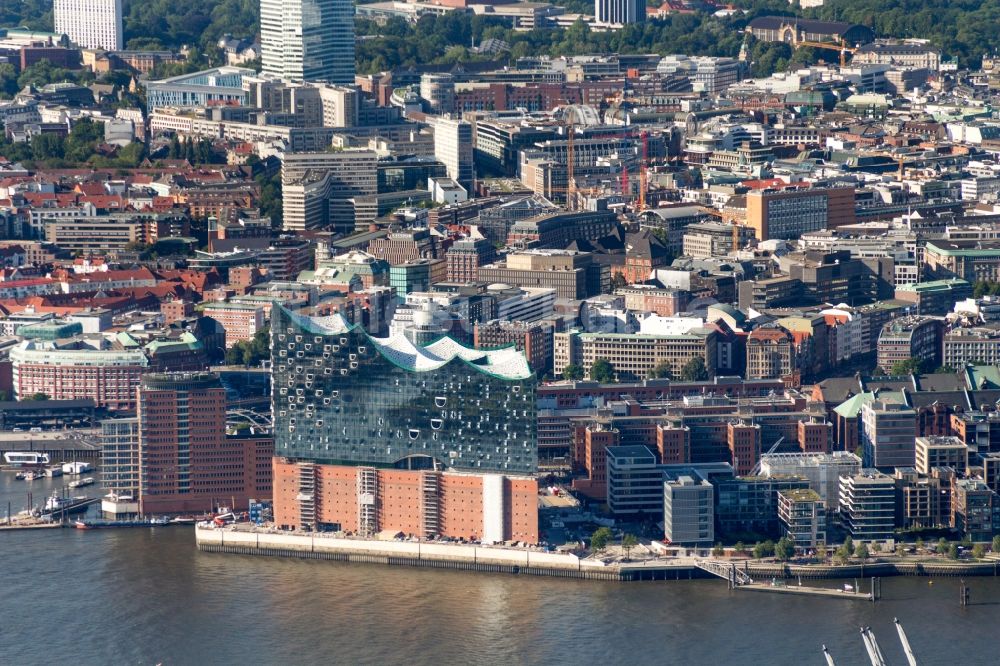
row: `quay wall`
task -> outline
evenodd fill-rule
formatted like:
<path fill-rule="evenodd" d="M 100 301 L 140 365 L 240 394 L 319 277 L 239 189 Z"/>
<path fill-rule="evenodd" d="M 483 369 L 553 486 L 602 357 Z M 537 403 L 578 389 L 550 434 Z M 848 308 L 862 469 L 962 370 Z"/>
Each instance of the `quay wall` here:
<path fill-rule="evenodd" d="M 249 532 L 199 527 L 196 531 L 197 547 L 203 551 L 241 554 L 298 557 L 365 563 L 459 569 L 503 573 L 556 576 L 603 580 L 620 580 L 621 574 L 617 567 L 604 565 L 601 561 L 583 560 L 571 554 L 549 553 L 536 550 L 420 542 L 344 539 L 322 536 L 276 533 L 257 531 Z"/>
<path fill-rule="evenodd" d="M 582 559 L 570 553 L 550 553 L 527 549 L 477 546 L 461 544 L 350 539 L 321 535 L 281 533 L 273 531 L 240 531 L 197 526 L 195 531 L 197 547 L 207 552 L 321 559 L 349 562 L 456 569 L 473 571 L 562 577 L 612 581 L 671 580 L 714 577 L 695 566 L 692 560 L 660 560 L 611 565 L 595 559 Z M 987 562 L 957 563 L 878 562 L 840 566 L 812 565 L 797 565 L 743 561 L 734 563 L 757 581 L 769 578 L 838 579 L 903 576 L 1000 576 L 1000 559 Z"/>

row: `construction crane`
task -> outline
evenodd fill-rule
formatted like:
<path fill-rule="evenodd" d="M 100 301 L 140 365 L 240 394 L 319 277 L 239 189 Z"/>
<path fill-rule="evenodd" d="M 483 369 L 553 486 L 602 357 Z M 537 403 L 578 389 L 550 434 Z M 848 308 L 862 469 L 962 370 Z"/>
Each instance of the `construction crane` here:
<path fill-rule="evenodd" d="M 794 44 L 794 48 L 807 47 L 830 50 L 838 50 L 840 54 L 840 67 L 846 66 L 846 54 L 853 54 L 857 52 L 857 48 L 851 48 L 847 47 L 846 42 L 842 39 L 839 43 L 829 42 L 807 41 L 808 40 L 799 41 Z"/>
<path fill-rule="evenodd" d="M 836 666 L 834 661 L 826 646 L 823 644 L 822 649 L 823 653 L 826 660 L 827 666 Z"/>
<path fill-rule="evenodd" d="M 784 440 L 786 438 L 783 436 L 778 439 L 764 455 L 769 455 L 773 454 Z M 759 474 L 761 469 L 762 459 L 762 455 L 754 467 L 751 471 L 750 476 L 755 476 Z"/>

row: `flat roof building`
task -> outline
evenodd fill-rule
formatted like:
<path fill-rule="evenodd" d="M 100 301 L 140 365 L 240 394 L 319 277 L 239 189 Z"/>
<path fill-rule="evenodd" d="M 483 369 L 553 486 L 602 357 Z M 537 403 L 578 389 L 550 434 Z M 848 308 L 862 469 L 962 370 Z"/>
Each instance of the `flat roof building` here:
<path fill-rule="evenodd" d="M 872 469 L 867 469 L 858 474 L 840 477 L 840 510 L 843 523 L 855 540 L 874 540 L 892 538 L 895 528 L 896 492 L 895 479 Z"/>
<path fill-rule="evenodd" d="M 663 484 L 664 535 L 667 542 L 672 544 L 694 546 L 706 546 L 714 543 L 714 493 L 712 484 L 693 473 L 667 477 Z"/>

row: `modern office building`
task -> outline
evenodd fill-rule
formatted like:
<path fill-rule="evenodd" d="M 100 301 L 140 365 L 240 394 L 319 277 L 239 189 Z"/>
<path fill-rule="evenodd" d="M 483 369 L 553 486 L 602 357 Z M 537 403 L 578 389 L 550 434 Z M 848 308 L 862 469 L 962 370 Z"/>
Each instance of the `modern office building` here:
<path fill-rule="evenodd" d="M 757 190 L 747 193 L 745 219 L 740 222 L 751 227 L 758 240 L 781 239 L 794 239 L 808 232 L 855 223 L 855 192 L 853 188 L 796 188 L 784 190 Z"/>
<path fill-rule="evenodd" d="M 700 326 L 683 334 L 663 335 L 612 333 L 586 333 L 575 331 L 554 333 L 553 341 L 554 373 L 561 374 L 569 364 L 581 366 L 587 373 L 597 359 L 604 359 L 611 363 L 619 381 L 633 381 L 647 378 L 653 369 L 663 363 L 668 364 L 672 376 L 681 376 L 686 364 L 696 357 L 703 359 L 708 373 L 713 375 L 717 365 L 718 343 L 719 337 L 715 329 Z"/>
<path fill-rule="evenodd" d="M 918 434 L 916 411 L 902 403 L 883 400 L 874 400 L 863 404 L 860 413 L 860 438 L 863 451 L 863 464 L 867 467 L 885 468 L 902 467 L 913 467 L 915 463 L 915 440 Z"/>
<path fill-rule="evenodd" d="M 210 373 L 152 373 L 145 376 L 137 391 L 140 477 L 139 498 L 140 511 L 144 514 L 187 513 L 211 511 L 222 505 L 235 510 L 246 510 L 249 499 L 270 497 L 269 459 L 273 454 L 273 441 L 268 437 L 243 438 L 226 436 L 226 392 L 217 375 Z"/>
<path fill-rule="evenodd" d="M 433 119 L 434 137 L 434 156 L 446 166 L 448 177 L 454 180 L 471 195 L 475 190 L 475 171 L 473 153 L 473 125 L 466 121 L 448 116 Z"/>
<path fill-rule="evenodd" d="M 244 88 L 244 79 L 255 76 L 255 70 L 229 66 L 224 66 L 207 70 L 184 74 L 161 80 L 145 82 L 147 101 L 150 111 L 163 107 L 203 107 L 220 104 L 243 105 L 247 104 L 247 94 Z"/>
<path fill-rule="evenodd" d="M 341 317 L 307 318 L 278 306 L 272 312 L 273 415 L 276 447 L 274 496 L 276 524 L 283 529 L 338 530 L 369 536 L 385 531 L 428 537 L 439 535 L 489 542 L 538 540 L 537 505 L 536 379 L 523 354 L 511 349 L 484 351 L 467 348 L 445 336 L 424 347 L 399 334 L 388 339 L 370 337 L 361 327 L 348 325 Z"/>
<path fill-rule="evenodd" d="M 942 345 L 942 365 L 952 368 L 963 368 L 967 365 L 1000 365 L 1000 327 L 995 324 L 968 328 L 954 328 L 950 331 L 943 334 Z"/>
<path fill-rule="evenodd" d="M 896 492 L 895 479 L 872 469 L 866 469 L 859 474 L 840 477 L 840 509 L 842 522 L 855 540 L 871 540 L 892 538 L 895 527 Z"/>
<path fill-rule="evenodd" d="M 672 544 L 692 546 L 707 546 L 714 543 L 714 493 L 712 484 L 692 472 L 673 476 L 669 475 L 663 483 L 664 536 L 667 542 Z"/>
<path fill-rule="evenodd" d="M 613 446 L 607 448 L 605 452 L 607 471 L 607 501 L 609 510 L 617 516 L 631 515 L 635 516 L 642 515 L 648 517 L 658 516 L 664 509 L 664 475 L 652 450 L 644 446 Z"/>
<path fill-rule="evenodd" d="M 420 97 L 424 100 L 430 112 L 439 114 L 450 113 L 454 110 L 455 98 L 455 80 L 453 75 L 446 72 L 440 73 L 425 73 L 421 75 L 420 84 Z"/>
<path fill-rule="evenodd" d="M 355 60 L 354 15 L 352 3 L 342 0 L 260 0 L 261 54 L 263 73 L 292 81 L 322 81 L 343 85 L 354 84 Z"/>
<path fill-rule="evenodd" d="M 754 534 L 776 538 L 780 536 L 782 527 L 778 517 L 779 492 L 810 489 L 809 482 L 804 478 L 793 476 L 777 476 L 773 477 L 755 476 L 717 479 L 712 481 L 716 491 L 716 503 L 715 512 L 717 528 L 721 534 L 731 538 L 737 535 Z"/>
<path fill-rule="evenodd" d="M 555 287 L 557 297 L 578 300 L 610 291 L 610 271 L 608 266 L 597 263 L 591 253 L 562 250 L 530 250 L 508 254 L 505 260 L 479 267 L 479 279 L 484 282 L 526 287 Z"/>
<path fill-rule="evenodd" d="M 596 21 L 603 24 L 622 25 L 632 23 L 644 22 L 646 18 L 646 4 L 640 0 L 595 0 L 594 8 Z"/>
<path fill-rule="evenodd" d="M 826 518 L 823 499 L 812 489 L 804 490 L 784 490 L 778 492 L 778 517 L 784 528 L 785 535 L 794 542 L 796 547 L 803 548 L 814 548 L 821 542 L 826 542 Z"/>
<path fill-rule="evenodd" d="M 139 420 L 134 418 L 109 419 L 101 422 L 101 479 L 102 487 L 117 495 L 128 495 L 135 498 L 140 487 L 139 432 Z"/>
<path fill-rule="evenodd" d="M 93 49 L 103 49 L 107 51 L 121 51 L 124 47 L 123 15 L 122 0 L 54 0 L 53 5 L 54 28 L 56 33 L 67 35 L 71 42 L 82 48 Z"/>
<path fill-rule="evenodd" d="M 376 170 L 377 158 L 375 152 L 364 150 L 344 150 L 336 152 L 306 153 L 286 153 L 282 159 L 283 229 L 290 231 L 302 231 L 329 228 L 334 231 L 347 233 L 354 232 L 356 225 L 353 198 L 376 194 L 377 185 Z"/>
<path fill-rule="evenodd" d="M 960 476 L 964 476 L 968 468 L 969 462 L 969 447 L 957 437 L 947 436 L 926 436 L 915 438 L 915 465 L 917 472 L 923 475 L 930 476 L 934 467 L 950 467 Z"/>
<path fill-rule="evenodd" d="M 998 526 L 996 519 L 1000 505 L 1000 497 L 980 479 L 955 479 L 952 488 L 952 525 L 974 541 L 989 541 L 997 531 Z"/>

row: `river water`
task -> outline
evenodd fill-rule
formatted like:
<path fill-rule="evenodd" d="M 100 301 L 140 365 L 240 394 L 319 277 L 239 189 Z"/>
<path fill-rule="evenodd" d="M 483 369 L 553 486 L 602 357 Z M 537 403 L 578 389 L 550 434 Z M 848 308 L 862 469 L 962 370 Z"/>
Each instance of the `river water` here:
<path fill-rule="evenodd" d="M 827 645 L 839 666 L 868 664 L 857 627 L 871 625 L 890 664 L 906 663 L 891 621 L 895 615 L 902 621 L 921 664 L 1000 664 L 1000 581 L 992 578 L 970 578 L 973 605 L 960 608 L 957 579 L 885 578 L 880 603 L 728 590 L 723 580 L 612 583 L 205 553 L 197 552 L 191 528 L 175 527 L 84 531 L 68 529 L 0 533 L 0 664 L 558 664 L 825 664 L 820 646 Z M 0 474 L 0 501 L 15 498 L 15 511 L 23 507 L 24 483 Z"/>

